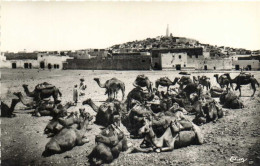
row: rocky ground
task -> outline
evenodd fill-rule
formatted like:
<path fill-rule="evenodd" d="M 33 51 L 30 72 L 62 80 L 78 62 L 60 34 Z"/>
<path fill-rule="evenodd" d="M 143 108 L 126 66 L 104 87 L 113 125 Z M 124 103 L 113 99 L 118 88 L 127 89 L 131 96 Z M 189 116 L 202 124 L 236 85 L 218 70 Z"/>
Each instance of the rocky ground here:
<path fill-rule="evenodd" d="M 248 85 L 242 87 L 242 96 L 241 98 L 245 105 L 243 109 L 234 110 L 224 109 L 225 116 L 216 123 L 209 123 L 201 127 L 205 136 L 205 144 L 199 146 L 195 145 L 175 150 L 171 152 L 143 154 L 141 153 L 133 154 L 121 153 L 119 158 L 113 161 L 110 165 L 190 165 L 203 165 L 207 166 L 212 165 L 260 165 L 260 98 L 259 87 L 254 97 L 249 97 L 252 93 L 252 88 Z M 13 118 L 1 118 L 1 155 L 2 165 L 89 165 L 87 157 L 95 145 L 94 140 L 96 134 L 100 132 L 100 126 L 95 125 L 91 125 L 92 130 L 88 132 L 90 142 L 82 146 L 78 146 L 69 151 L 47 157 L 41 157 L 46 144 L 49 140 L 43 133 L 43 131 L 51 117 L 35 117 L 31 116 L 22 104 L 19 102 L 15 110 L 17 117 Z M 60 89 L 63 95 L 61 96 L 62 104 L 72 100 L 72 92 L 74 84 L 79 84 L 79 79 L 84 78 L 87 85 L 86 96 L 82 97 L 80 103 L 75 107 L 70 108 L 69 111 L 78 111 L 78 109 L 83 107 L 92 114 L 96 113 L 88 106 L 82 106 L 81 102 L 89 97 L 98 105 L 105 101 L 106 97 L 104 94 L 105 90 L 98 87 L 97 83 L 92 80 L 96 77 L 100 77 L 102 83 L 106 80 L 115 77 L 125 82 L 126 86 L 126 94 L 133 88 L 132 84 L 138 74 L 145 74 L 154 82 L 158 77 L 167 76 L 173 80 L 178 74 L 174 71 L 84 71 L 80 70 L 44 71 L 17 69 L 14 70 L 1 70 L 1 100 L 10 105 L 11 99 L 16 97 L 12 93 L 19 91 L 24 92 L 21 84 L 28 84 L 31 91 L 37 84 L 45 81 L 55 85 Z M 193 71 L 191 75 L 201 75 L 205 74 L 210 77 L 213 85 L 217 85 L 212 73 L 202 73 L 205 71 Z M 128 139 L 134 146 L 138 146 L 142 140 L 140 139 Z M 260 72 L 252 72 L 259 82 L 260 82 Z M 245 162 L 238 164 L 230 161 L 242 161 L 244 158 Z M 234 72 L 230 74 L 233 79 L 238 73 Z"/>

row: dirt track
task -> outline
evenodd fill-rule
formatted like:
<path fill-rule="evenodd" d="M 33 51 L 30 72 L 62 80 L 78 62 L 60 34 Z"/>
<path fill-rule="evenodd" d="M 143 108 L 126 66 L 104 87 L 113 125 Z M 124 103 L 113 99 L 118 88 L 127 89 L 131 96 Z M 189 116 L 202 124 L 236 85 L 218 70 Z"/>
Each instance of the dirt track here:
<path fill-rule="evenodd" d="M 162 153 L 140 154 L 127 154 L 123 153 L 110 165 L 207 165 L 260 165 L 260 95 L 258 87 L 255 97 L 251 98 L 252 90 L 250 85 L 242 86 L 242 96 L 241 98 L 245 105 L 245 109 L 233 110 L 224 109 L 225 116 L 216 123 L 209 123 L 201 127 L 205 136 L 206 143 L 200 146 L 190 146 L 186 148 L 177 149 L 172 152 Z M 69 151 L 44 158 L 41 155 L 44 150 L 46 144 L 49 140 L 43 133 L 44 129 L 51 117 L 42 117 L 38 118 L 26 113 L 25 107 L 20 102 L 16 107 L 17 117 L 11 119 L 7 118 L 1 118 L 1 142 L 2 150 L 1 155 L 2 165 L 89 165 L 86 157 L 91 151 L 95 145 L 94 140 L 95 134 L 99 133 L 101 127 L 96 125 L 91 125 L 92 130 L 89 131 L 89 136 L 90 142 L 82 146 L 78 146 Z M 17 69 L 15 70 L 1 70 L 1 100 L 10 105 L 11 99 L 16 97 L 12 93 L 19 91 L 24 92 L 21 84 L 28 84 L 30 90 L 33 90 L 34 86 L 45 81 L 55 85 L 60 89 L 63 95 L 61 99 L 63 104 L 72 100 L 72 90 L 74 85 L 79 83 L 79 78 L 84 78 L 88 87 L 85 96 L 81 100 L 91 98 L 98 106 L 106 99 L 105 90 L 98 87 L 97 83 L 92 80 L 96 77 L 101 78 L 102 84 L 105 80 L 116 77 L 126 83 L 126 94 L 133 88 L 132 84 L 138 74 L 144 74 L 148 76 L 150 80 L 154 82 L 158 77 L 167 76 L 173 80 L 179 74 L 173 71 L 145 71 L 141 72 L 131 71 L 90 71 L 74 70 L 52 71 L 45 71 L 29 70 Z M 76 107 L 69 108 L 69 111 L 76 111 L 80 108 L 83 107 L 92 114 L 95 112 L 88 106 L 82 106 L 80 102 Z M 230 159 L 233 155 L 247 160 L 243 163 L 239 164 L 231 163 Z M 143 140 L 140 139 L 127 139 L 136 146 Z M 217 85 L 212 73 L 206 73 L 211 79 L 212 85 Z M 260 72 L 252 72 L 259 82 L 260 82 Z M 192 75 L 201 75 L 206 74 L 195 71 Z M 233 79 L 239 73 L 231 73 Z"/>

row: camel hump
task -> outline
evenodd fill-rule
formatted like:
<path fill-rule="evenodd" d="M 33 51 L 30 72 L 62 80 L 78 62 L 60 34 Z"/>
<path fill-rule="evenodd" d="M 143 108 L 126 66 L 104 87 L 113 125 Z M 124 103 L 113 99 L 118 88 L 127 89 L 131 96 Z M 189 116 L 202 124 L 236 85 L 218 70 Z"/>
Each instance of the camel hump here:
<path fill-rule="evenodd" d="M 139 75 L 138 74 L 137 79 L 140 79 L 145 80 L 149 78 L 144 75 Z"/>
<path fill-rule="evenodd" d="M 48 89 L 54 88 L 55 86 L 46 82 L 36 85 L 35 89 L 37 90 Z"/>
<path fill-rule="evenodd" d="M 240 79 L 249 79 L 253 76 L 249 73 L 246 73 L 242 72 L 239 74 Z"/>

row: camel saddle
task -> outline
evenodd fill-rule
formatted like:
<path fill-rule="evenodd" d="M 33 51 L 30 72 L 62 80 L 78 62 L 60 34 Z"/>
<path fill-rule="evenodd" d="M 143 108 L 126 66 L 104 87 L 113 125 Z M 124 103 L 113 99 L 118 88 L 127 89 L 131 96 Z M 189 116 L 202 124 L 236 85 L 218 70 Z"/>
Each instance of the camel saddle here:
<path fill-rule="evenodd" d="M 46 82 L 43 82 L 43 83 L 36 85 L 35 89 L 37 90 L 50 89 L 55 87 L 55 86 Z"/>
<path fill-rule="evenodd" d="M 249 79 L 253 76 L 249 73 L 246 73 L 242 72 L 239 74 L 239 78 L 242 79 Z"/>

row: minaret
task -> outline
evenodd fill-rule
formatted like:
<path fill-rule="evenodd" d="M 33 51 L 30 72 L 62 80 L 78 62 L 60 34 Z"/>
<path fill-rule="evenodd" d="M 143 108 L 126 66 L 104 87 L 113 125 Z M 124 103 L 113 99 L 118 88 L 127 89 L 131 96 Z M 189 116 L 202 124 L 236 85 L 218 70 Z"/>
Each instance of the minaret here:
<path fill-rule="evenodd" d="M 166 37 L 169 37 L 169 24 L 167 24 L 166 35 Z"/>

